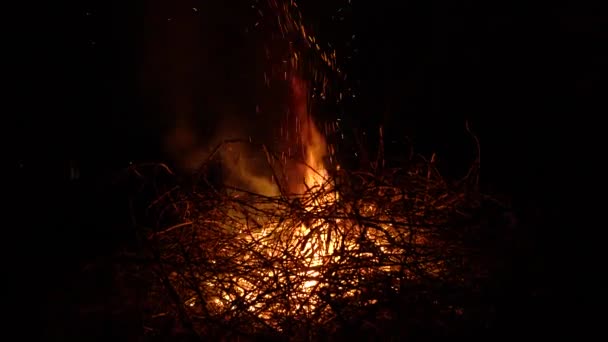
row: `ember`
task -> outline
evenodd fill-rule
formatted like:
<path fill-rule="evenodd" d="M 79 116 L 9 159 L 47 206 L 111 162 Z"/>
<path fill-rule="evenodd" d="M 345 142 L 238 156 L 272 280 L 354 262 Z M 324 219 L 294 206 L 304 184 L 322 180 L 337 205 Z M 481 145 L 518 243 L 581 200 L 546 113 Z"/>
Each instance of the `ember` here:
<path fill-rule="evenodd" d="M 457 227 L 445 228 L 470 208 L 471 201 L 461 193 L 451 191 L 429 165 L 424 175 L 404 173 L 396 169 L 380 175 L 364 172 L 340 172 L 332 178 L 321 170 L 308 169 L 305 192 L 293 195 L 265 196 L 230 187 L 212 190 L 176 188 L 166 193 L 153 205 L 161 217 L 171 214 L 180 216 L 181 221 L 173 226 L 147 232 L 147 240 L 159 260 L 156 270 L 159 282 L 155 288 L 157 299 L 155 303 L 161 312 L 170 311 L 192 323 L 195 331 L 202 335 L 222 326 L 243 334 L 301 332 L 311 328 L 331 330 L 378 307 L 382 307 L 413 285 L 434 282 L 456 285 L 464 284 L 467 253 Z"/>

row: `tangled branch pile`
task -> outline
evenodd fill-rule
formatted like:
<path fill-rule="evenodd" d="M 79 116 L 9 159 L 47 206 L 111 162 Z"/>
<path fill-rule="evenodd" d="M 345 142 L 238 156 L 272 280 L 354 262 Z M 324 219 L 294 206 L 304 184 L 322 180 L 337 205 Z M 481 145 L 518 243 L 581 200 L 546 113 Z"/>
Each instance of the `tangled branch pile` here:
<path fill-rule="evenodd" d="M 192 333 L 207 337 L 244 336 L 289 337 L 303 339 L 333 336 L 354 327 L 371 330 L 386 329 L 386 322 L 396 321 L 397 317 L 414 314 L 413 319 L 426 319 L 416 303 L 423 301 L 443 316 L 457 319 L 467 313 L 455 298 L 437 294 L 474 287 L 470 283 L 483 276 L 466 241 L 473 232 L 469 216 L 479 203 L 464 191 L 451 189 L 429 164 L 416 170 L 391 170 L 377 176 L 371 173 L 341 171 L 299 195 L 265 196 L 226 186 L 220 189 L 207 186 L 175 187 L 164 194 L 151 205 L 159 222 L 172 222 L 172 225 L 143 231 L 146 243 L 155 259 L 155 281 L 152 285 L 152 299 L 145 325 L 152 327 L 160 325 L 154 321 L 171 317 Z"/>

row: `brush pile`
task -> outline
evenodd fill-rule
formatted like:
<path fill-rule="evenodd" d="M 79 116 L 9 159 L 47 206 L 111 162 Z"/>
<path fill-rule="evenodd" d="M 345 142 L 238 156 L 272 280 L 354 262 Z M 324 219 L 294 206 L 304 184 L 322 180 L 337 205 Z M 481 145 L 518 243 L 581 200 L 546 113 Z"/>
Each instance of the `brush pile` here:
<path fill-rule="evenodd" d="M 152 263 L 148 270 L 153 273 L 144 323 L 151 335 L 165 322 L 177 322 L 181 329 L 195 336 L 217 339 L 289 338 L 297 340 L 345 338 L 349 333 L 379 335 L 411 335 L 423 325 L 439 331 L 471 316 L 462 298 L 469 297 L 484 276 L 482 263 L 476 255 L 473 241 L 479 228 L 472 219 L 482 198 L 465 186 L 449 186 L 430 163 L 406 170 L 385 170 L 381 172 L 347 172 L 341 169 L 298 195 L 265 196 L 228 186 L 212 187 L 201 172 L 194 183 L 174 187 L 162 193 L 146 210 L 154 223 L 140 229 L 139 235 Z M 147 168 L 133 168 L 142 177 Z"/>

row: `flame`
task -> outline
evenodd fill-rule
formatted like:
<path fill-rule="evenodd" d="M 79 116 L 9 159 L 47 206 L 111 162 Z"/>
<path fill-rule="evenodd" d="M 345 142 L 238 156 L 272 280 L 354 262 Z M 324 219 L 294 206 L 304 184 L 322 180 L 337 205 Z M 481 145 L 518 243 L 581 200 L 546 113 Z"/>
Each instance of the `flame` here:
<path fill-rule="evenodd" d="M 267 279 L 280 279 L 283 284 L 289 283 L 292 288 L 290 302 L 295 304 L 290 312 L 285 312 L 285 308 L 264 307 L 263 303 L 258 301 L 246 309 L 251 312 L 257 312 L 258 318 L 267 319 L 274 313 L 312 312 L 317 306 L 319 299 L 312 295 L 320 285 L 321 273 L 317 270 L 330 261 L 340 259 L 335 253 L 338 242 L 331 239 L 328 232 L 331 228 L 328 223 L 320 219 L 314 219 L 294 226 L 284 222 L 268 222 L 260 229 L 256 231 L 247 230 L 247 241 L 255 245 L 256 252 L 266 254 L 269 259 L 286 258 L 280 253 L 283 248 L 298 250 L 297 261 L 300 265 L 296 274 L 288 274 L 275 269 L 265 270 L 263 276 Z M 288 141 L 290 150 L 295 144 L 300 150 L 301 161 L 295 168 L 296 177 L 291 177 L 287 180 L 291 195 L 313 194 L 311 202 L 303 205 L 304 210 L 314 215 L 315 211 L 335 204 L 338 199 L 337 193 L 330 191 L 332 181 L 325 166 L 324 159 L 328 154 L 327 141 L 313 120 L 309 105 L 310 88 L 305 80 L 297 74 L 302 71 L 301 51 L 293 50 L 290 54 L 290 61 L 281 72 L 289 88 L 289 112 L 294 120 L 295 141 Z M 325 64 L 335 71 L 335 53 L 328 54 L 321 52 L 314 36 L 307 32 L 299 17 L 290 15 L 296 2 L 285 3 L 281 9 L 275 1 L 270 0 L 271 7 L 279 10 L 280 17 L 284 17 L 284 21 L 279 20 L 283 33 L 301 34 L 308 49 L 315 49 Z M 239 296 L 247 301 L 263 295 L 253 281 L 230 275 L 233 283 L 239 285 L 235 293 L 222 292 L 220 296 L 211 300 L 214 304 L 229 311 Z M 327 81 L 322 73 L 313 70 L 311 77 L 325 88 Z M 252 257 L 245 254 L 240 262 L 247 263 Z M 355 242 L 346 245 L 347 250 L 356 248 Z M 341 220 L 336 220 L 335 224 L 341 224 Z M 277 231 L 281 236 L 276 238 Z M 287 127 L 286 132 L 292 131 Z"/>
<path fill-rule="evenodd" d="M 305 164 L 300 166 L 300 171 L 304 176 L 304 188 L 300 188 L 300 193 L 309 188 L 320 186 L 328 180 L 328 174 L 324 165 L 323 158 L 327 152 L 327 146 L 324 138 L 316 126 L 309 112 L 307 98 L 308 96 L 306 84 L 302 79 L 294 75 L 291 79 L 290 83 L 292 92 L 293 109 L 296 115 L 296 133 L 299 133 L 299 142 L 301 146 Z"/>
<path fill-rule="evenodd" d="M 211 263 L 224 266 L 222 273 L 208 276 L 201 285 L 206 297 L 206 303 L 199 303 L 197 295 L 193 294 L 184 304 L 194 310 L 203 306 L 216 317 L 234 317 L 246 312 L 271 327 L 281 330 L 280 316 L 299 317 L 321 320 L 330 315 L 334 309 L 329 305 L 323 290 L 331 287 L 334 275 L 348 278 L 348 283 L 339 289 L 341 298 L 360 298 L 362 280 L 367 276 L 390 275 L 411 256 L 403 252 L 403 240 L 414 246 L 426 245 L 426 237 L 420 233 L 414 234 L 403 229 L 399 232 L 394 225 L 406 226 L 411 223 L 408 217 L 393 217 L 372 199 L 363 199 L 355 204 L 357 209 L 341 203 L 348 196 L 339 196 L 332 178 L 325 166 L 324 159 L 328 153 L 326 140 L 317 127 L 310 113 L 307 83 L 293 72 L 289 75 L 290 99 L 290 111 L 295 117 L 296 142 L 301 152 L 302 163 L 297 169 L 298 177 L 289 180 L 294 192 L 273 202 L 273 197 L 264 197 L 265 202 L 248 204 L 225 214 L 227 208 L 220 208 L 205 215 L 219 218 L 211 223 L 220 229 L 205 227 L 205 238 L 198 247 L 210 254 Z M 439 274 L 443 269 L 441 262 L 427 261 L 428 265 L 424 265 L 426 275 Z M 368 229 L 360 222 L 367 218 L 373 218 L 376 229 Z M 376 298 L 363 299 L 361 305 L 374 305 Z M 393 194 L 388 201 L 400 202 L 403 195 Z M 284 199 L 300 201 L 301 205 L 291 206 Z M 352 272 L 355 260 L 361 260 L 357 270 Z M 334 218 L 326 219 L 328 212 L 337 212 Z M 386 194 L 378 193 L 377 196 L 386 198 Z M 292 215 L 290 210 L 300 210 Z M 272 300 L 275 295 L 282 300 Z M 229 198 L 226 205 L 232 205 Z M 390 286 L 397 292 L 395 285 Z M 219 234 L 215 240 L 213 234 Z"/>
<path fill-rule="evenodd" d="M 324 138 L 316 126 L 308 109 L 308 96 L 306 84 L 302 79 L 296 76 L 291 76 L 291 86 L 295 113 L 299 121 L 299 134 L 305 163 L 302 167 L 305 190 L 312 189 L 322 195 L 304 208 L 309 212 L 320 205 L 330 205 L 337 200 L 335 193 L 325 191 L 330 184 L 329 175 L 324 165 L 323 158 L 327 152 L 327 146 Z M 308 261 L 311 271 L 307 271 L 306 276 L 310 278 L 316 278 L 321 275 L 314 269 L 322 265 L 324 257 L 333 254 L 334 248 L 330 245 L 327 233 L 321 233 L 318 240 L 308 239 L 303 251 L 304 255 L 310 255 Z M 310 235 L 312 227 L 302 223 L 299 234 L 305 236 Z M 310 289 L 318 284 L 318 280 L 308 280 L 303 285 L 303 289 Z M 320 226 L 322 222 L 313 222 L 311 226 Z M 327 248 L 318 248 L 321 246 L 327 246 Z M 323 229 L 328 227 L 320 227 Z"/>
<path fill-rule="evenodd" d="M 146 64 L 150 74 L 145 83 L 155 95 L 157 88 L 167 93 L 162 101 L 176 118 L 173 131 L 167 138 L 168 152 L 183 169 L 196 170 L 213 155 L 220 160 L 223 181 L 233 192 L 196 193 L 193 201 L 189 193 L 179 195 L 180 201 L 164 194 L 157 202 L 170 201 L 170 209 L 162 212 L 177 212 L 184 222 L 151 234 L 162 241 L 162 277 L 168 277 L 187 310 L 191 310 L 199 320 L 213 322 L 210 318 L 261 323 L 281 331 L 285 318 L 321 322 L 338 314 L 325 295 L 351 299 L 359 306 L 373 304 L 375 299 L 359 295 L 364 291 L 371 277 L 391 278 L 388 286 L 398 292 L 394 274 L 408 281 L 421 273 L 425 277 L 440 273 L 447 266 L 417 249 L 433 238 L 426 230 L 410 228 L 424 221 L 425 202 L 417 194 L 406 191 L 384 191 L 382 184 L 353 195 L 349 189 L 339 195 L 335 181 L 325 167 L 327 158 L 335 165 L 334 147 L 328 144 L 323 133 L 338 130 L 337 121 L 320 131 L 311 114 L 311 98 L 343 102 L 343 95 L 355 96 L 350 88 L 337 92 L 334 86 L 346 81 L 346 74 L 339 69 L 335 49 L 313 36 L 312 30 L 306 28 L 295 0 L 262 0 L 253 4 L 260 16 L 251 30 L 254 39 L 264 38 L 264 56 L 268 62 L 255 90 L 273 89 L 261 95 L 254 107 L 246 100 L 247 107 L 236 106 L 241 102 L 224 96 L 221 73 L 190 73 L 198 57 L 208 58 L 203 51 L 181 52 L 200 45 L 196 30 L 180 30 L 196 26 L 194 19 L 181 18 L 182 25 L 170 25 L 179 39 L 170 40 L 177 52 L 165 56 L 171 63 L 166 63 L 157 52 L 148 54 L 155 57 Z M 224 120 L 205 122 L 205 126 L 214 125 L 213 136 L 199 130 L 193 91 L 183 91 L 190 85 L 198 84 L 198 75 L 213 83 L 209 94 L 195 94 L 205 97 L 205 107 L 211 113 L 221 113 Z M 269 166 L 261 155 L 269 153 L 245 144 L 228 145 L 215 155 L 215 148 L 228 140 L 252 140 L 252 136 L 282 153 L 279 163 Z M 239 119 L 254 113 L 256 121 L 282 121 L 280 139 L 262 134 Z M 411 205 L 413 209 L 408 215 L 395 215 L 392 207 Z M 174 67 L 155 76 L 165 63 Z M 275 94 L 285 94 L 286 87 L 290 96 L 276 100 Z M 287 143 L 285 148 L 274 146 L 277 142 Z M 414 265 L 414 271 L 397 265 Z M 172 60 L 178 57 L 189 56 L 190 60 Z M 190 44 L 186 37 L 192 37 L 197 43 Z M 216 52 L 213 45 L 204 51 Z M 268 120 L 279 115 L 286 119 Z M 164 73 L 170 76 L 167 83 Z"/>
<path fill-rule="evenodd" d="M 232 212 L 213 222 L 222 238 L 221 247 L 205 242 L 214 240 L 210 235 L 201 244 L 203 250 L 213 250 L 218 261 L 212 259 L 212 263 L 225 263 L 230 265 L 229 270 L 241 267 L 248 269 L 246 273 L 237 273 L 228 270 L 226 274 L 210 276 L 202 285 L 210 300 L 206 305 L 220 314 L 238 310 L 237 305 L 243 304 L 245 309 L 269 324 L 278 322 L 272 316 L 307 314 L 320 307 L 321 299 L 314 295 L 327 278 L 318 271 L 326 265 L 348 262 L 348 254 L 372 258 L 371 253 L 364 251 L 357 240 L 363 236 L 388 258 L 403 254 L 389 243 L 388 232 L 393 232 L 393 223 L 377 223 L 385 233 L 380 233 L 376 230 L 363 230 L 355 219 L 348 218 L 348 208 L 342 210 L 342 218 L 336 218 L 329 222 L 314 214 L 339 204 L 340 198 L 333 188 L 332 180 L 325 166 L 324 158 L 329 154 L 325 137 L 321 134 L 310 113 L 308 83 L 299 73 L 306 72 L 300 65 L 304 59 L 298 51 L 292 51 L 292 59 L 280 73 L 290 89 L 289 111 L 296 124 L 285 131 L 293 138 L 295 130 L 295 141 L 289 141 L 289 148 L 297 147 L 301 152 L 300 156 L 303 162 L 295 168 L 296 177 L 291 177 L 287 180 L 291 195 L 303 201 L 304 214 L 289 215 L 290 206 L 279 203 L 269 210 L 287 213 L 283 218 L 256 216 L 254 229 L 249 222 L 257 214 Z M 294 1 L 278 12 L 283 14 L 279 18 L 281 33 L 301 34 L 308 48 L 319 50 L 319 46 L 314 37 L 306 31 L 300 20 L 289 15 L 288 6 L 296 6 Z M 238 166 L 239 180 L 245 180 L 250 183 L 249 189 L 267 189 L 269 194 L 275 190 L 267 181 L 254 177 L 240 158 L 233 166 Z M 368 203 L 361 203 L 357 211 L 363 214 L 377 217 L 379 222 L 389 222 L 385 212 Z M 289 287 L 288 300 L 278 304 L 263 300 L 285 287 Z M 321 52 L 321 59 L 335 70 L 335 53 L 327 54 Z M 350 289 L 343 290 L 347 296 L 354 296 L 360 280 L 353 279 Z M 312 70 L 311 81 L 327 85 L 327 79 L 320 79 L 322 73 Z M 361 266 L 370 268 L 375 267 L 374 271 L 391 271 L 391 266 Z M 195 308 L 197 296 L 193 296 L 185 305 Z M 399 238 L 414 240 L 421 237 L 409 237 L 407 233 L 400 232 Z M 224 238 L 231 235 L 224 231 L 237 232 L 233 240 Z M 264 281 L 271 282 L 275 288 L 265 289 Z M 275 0 L 270 0 L 271 7 L 280 8 Z M 331 235 L 332 230 L 341 232 L 342 236 Z M 215 234 L 214 229 L 206 229 L 207 234 Z M 302 216 L 311 218 L 301 222 Z"/>
<path fill-rule="evenodd" d="M 265 222 L 260 229 L 251 230 L 243 228 L 248 225 L 241 216 L 235 223 L 255 251 L 252 255 L 238 256 L 239 263 L 247 264 L 255 257 L 255 253 L 265 254 L 268 259 L 278 259 L 293 263 L 281 254 L 284 249 L 297 250 L 298 271 L 286 273 L 273 267 L 263 270 L 261 276 L 266 279 L 280 279 L 283 284 L 289 283 L 292 288 L 290 302 L 296 304 L 289 314 L 297 312 L 310 312 L 317 307 L 319 299 L 312 295 L 315 290 L 320 284 L 321 275 L 318 269 L 333 258 L 340 258 L 334 255 L 335 242 L 330 239 L 328 232 L 330 228 L 327 222 L 317 219 L 294 225 L 290 222 Z M 297 190 L 294 196 L 302 195 L 306 192 L 317 194 L 312 201 L 303 205 L 304 210 L 314 215 L 314 211 L 324 207 L 334 205 L 339 196 L 329 190 L 331 180 L 322 160 L 327 155 L 327 146 L 324 138 L 313 121 L 308 109 L 308 89 L 304 80 L 294 75 L 290 80 L 291 97 L 290 106 L 296 118 L 296 129 L 304 163 L 297 169 L 299 176 L 292 180 L 292 188 Z M 263 295 L 254 281 L 232 274 L 228 274 L 236 288 L 230 291 L 220 291 L 216 297 L 211 298 L 211 303 L 222 311 L 234 309 L 232 304 L 241 299 L 252 303 L 246 310 L 256 313 L 262 319 L 267 319 L 274 313 L 284 312 L 285 308 L 264 307 L 264 303 L 254 299 Z M 195 307 L 195 299 L 185 304 L 191 307 Z M 284 208 L 276 207 L 271 210 L 283 210 Z M 214 284 L 207 284 L 211 289 Z"/>

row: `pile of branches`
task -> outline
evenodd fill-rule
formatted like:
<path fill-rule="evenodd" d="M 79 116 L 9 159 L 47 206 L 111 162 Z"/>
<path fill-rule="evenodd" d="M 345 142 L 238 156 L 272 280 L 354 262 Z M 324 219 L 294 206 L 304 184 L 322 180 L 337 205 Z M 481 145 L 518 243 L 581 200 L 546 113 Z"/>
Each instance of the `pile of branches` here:
<path fill-rule="evenodd" d="M 197 175 L 197 181 L 167 189 L 146 208 L 147 217 L 155 219 L 137 231 L 151 263 L 146 272 L 151 274 L 143 324 L 150 336 L 162 334 L 161 327 L 169 324 L 188 335 L 216 339 L 342 339 L 353 333 L 358 334 L 412 336 L 425 329 L 438 333 L 449 330 L 476 315 L 485 315 L 468 301 L 486 276 L 483 263 L 472 241 L 480 229 L 473 218 L 482 198 L 468 186 L 453 186 L 444 181 L 430 163 L 410 169 L 386 170 L 379 172 L 349 172 L 341 170 L 298 195 L 265 196 L 228 186 L 216 187 L 205 181 L 205 172 Z M 151 168 L 132 168 L 140 176 L 145 177 L 146 170 L 170 170 L 162 165 Z"/>

